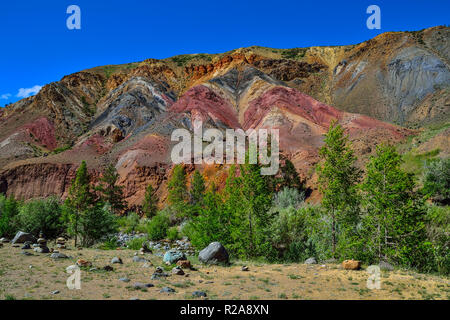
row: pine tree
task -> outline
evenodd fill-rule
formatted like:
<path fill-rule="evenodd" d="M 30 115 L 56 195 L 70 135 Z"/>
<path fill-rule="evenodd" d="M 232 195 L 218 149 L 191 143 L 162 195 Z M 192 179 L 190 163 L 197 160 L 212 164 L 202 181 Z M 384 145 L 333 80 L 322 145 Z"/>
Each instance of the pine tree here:
<path fill-rule="evenodd" d="M 338 234 L 349 232 L 356 226 L 358 215 L 358 207 L 357 184 L 361 172 L 354 165 L 356 159 L 348 141 L 348 136 L 344 134 L 344 129 L 339 125 L 332 121 L 325 137 L 325 145 L 320 149 L 319 153 L 324 162 L 317 166 L 317 170 L 319 179 L 319 189 L 323 196 L 322 204 L 331 220 L 332 254 L 336 258 L 336 248 L 338 241 Z"/>
<path fill-rule="evenodd" d="M 168 183 L 168 202 L 176 212 L 178 216 L 183 216 L 186 211 L 186 202 L 187 194 L 186 177 L 183 165 L 176 165 L 173 170 L 171 179 Z"/>
<path fill-rule="evenodd" d="M 197 170 L 196 169 L 193 175 L 192 182 L 190 190 L 190 198 L 191 204 L 196 205 L 197 205 L 202 202 L 204 197 L 205 191 L 205 182 L 203 177 L 201 173 Z"/>
<path fill-rule="evenodd" d="M 142 206 L 142 210 L 145 216 L 149 218 L 150 218 L 154 217 L 157 213 L 158 208 L 157 207 L 157 200 L 154 193 L 154 190 L 151 184 L 149 184 L 146 189 L 144 200 Z"/>
<path fill-rule="evenodd" d="M 413 174 L 405 172 L 401 167 L 402 161 L 401 157 L 392 146 L 377 146 L 376 156 L 371 158 L 367 166 L 367 176 L 361 187 L 364 194 L 364 206 L 367 212 L 364 218 L 364 233 L 366 237 L 366 249 L 372 255 L 372 259 L 387 259 L 391 258 L 403 263 L 408 260 L 419 251 L 417 245 L 421 241 L 417 240 L 423 236 L 423 225 L 424 213 L 422 200 L 415 190 L 416 186 Z"/>
<path fill-rule="evenodd" d="M 84 160 L 77 170 L 75 179 L 73 180 L 70 188 L 68 197 L 66 200 L 66 205 L 68 209 L 69 207 L 68 217 L 71 230 L 75 237 L 75 247 L 77 244 L 77 239 L 78 239 L 81 215 L 85 212 L 94 204 L 95 200 L 89 181 L 90 180 L 87 168 L 86 162 Z"/>
<path fill-rule="evenodd" d="M 126 203 L 123 198 L 123 186 L 116 185 L 119 178 L 119 175 L 115 167 L 111 164 L 104 170 L 103 176 L 100 180 L 100 184 L 97 188 L 101 195 L 103 202 L 109 203 L 114 213 L 117 214 L 127 208 Z"/>

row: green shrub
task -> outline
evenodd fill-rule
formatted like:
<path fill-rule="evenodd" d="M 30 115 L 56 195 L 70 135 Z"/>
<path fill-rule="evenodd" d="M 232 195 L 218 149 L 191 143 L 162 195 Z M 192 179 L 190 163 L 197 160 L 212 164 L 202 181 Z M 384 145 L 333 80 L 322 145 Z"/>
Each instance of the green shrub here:
<path fill-rule="evenodd" d="M 180 239 L 179 233 L 177 227 L 174 226 L 174 227 L 169 228 L 167 234 L 167 238 L 170 240 L 174 241 Z"/>
<path fill-rule="evenodd" d="M 62 221 L 62 209 L 56 197 L 52 197 L 42 200 L 32 200 L 25 203 L 21 206 L 17 217 L 18 221 L 18 226 L 21 230 L 36 235 L 38 235 L 41 230 L 48 239 L 56 238 L 59 235 L 64 232 L 65 227 Z"/>
<path fill-rule="evenodd" d="M 297 189 L 285 187 L 285 188 L 274 195 L 273 203 L 273 207 L 283 209 L 290 207 L 297 208 L 302 204 L 305 199 L 305 195 L 304 192 L 301 192 Z"/>
<path fill-rule="evenodd" d="M 100 203 L 95 206 L 86 210 L 80 216 L 79 234 L 80 234 L 82 240 L 82 244 L 85 248 L 93 245 L 98 241 L 103 239 L 108 238 L 113 234 L 117 232 L 117 224 L 116 217 L 112 211 L 109 205 L 100 206 Z"/>
<path fill-rule="evenodd" d="M 15 233 L 17 228 L 16 221 L 16 217 L 19 211 L 19 202 L 14 199 L 14 197 L 7 197 L 0 193 L 0 237 L 12 237 Z"/>
<path fill-rule="evenodd" d="M 150 240 L 159 240 L 163 239 L 167 236 L 167 232 L 169 228 L 170 222 L 169 216 L 164 211 L 160 211 L 156 216 L 152 218 L 148 224 L 147 229 L 148 236 Z"/>
<path fill-rule="evenodd" d="M 441 206 L 430 205 L 428 209 L 427 216 L 427 222 L 426 226 L 427 232 L 427 239 L 431 242 L 433 259 L 427 259 L 430 265 L 429 267 L 430 271 L 436 271 L 442 274 L 450 274 L 450 206 L 439 207 Z"/>
<path fill-rule="evenodd" d="M 120 228 L 123 232 L 128 233 L 134 232 L 138 229 L 140 222 L 140 217 L 137 213 L 133 212 L 132 212 L 127 215 L 121 217 L 117 219 L 117 222 Z"/>
<path fill-rule="evenodd" d="M 438 159 L 429 161 L 426 163 L 424 175 L 424 185 L 423 189 L 424 193 L 432 197 L 433 201 L 441 203 L 445 205 L 450 205 L 450 158 L 448 159 Z"/>
<path fill-rule="evenodd" d="M 112 237 L 103 242 L 99 247 L 99 249 L 104 250 L 116 250 L 119 246 L 118 240 L 116 236 Z"/>
<path fill-rule="evenodd" d="M 139 250 L 142 246 L 145 241 L 147 241 L 148 240 L 144 237 L 138 237 L 140 238 L 135 238 L 131 240 L 126 243 L 127 247 L 128 248 L 132 250 Z"/>

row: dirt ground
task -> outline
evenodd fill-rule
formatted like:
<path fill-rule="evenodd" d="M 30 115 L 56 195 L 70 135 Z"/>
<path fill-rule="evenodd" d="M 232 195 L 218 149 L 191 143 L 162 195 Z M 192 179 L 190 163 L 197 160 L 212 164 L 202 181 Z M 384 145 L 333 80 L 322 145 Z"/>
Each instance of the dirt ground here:
<path fill-rule="evenodd" d="M 188 257 L 194 265 L 195 270 L 185 270 L 188 276 L 173 275 L 163 280 L 150 280 L 151 276 L 157 266 L 163 266 L 170 274 L 171 267 L 163 265 L 161 256 L 150 254 L 143 256 L 152 262 L 153 266 L 145 267 L 143 262 L 132 262 L 135 250 L 106 250 L 94 249 L 72 250 L 59 250 L 71 258 L 56 260 L 50 258 L 50 254 L 39 254 L 27 249 L 34 256 L 24 256 L 20 248 L 15 248 L 7 243 L 0 250 L 0 299 L 75 299 L 79 300 L 90 299 L 96 300 L 113 299 L 205 299 L 193 297 L 192 292 L 199 290 L 207 293 L 207 299 L 356 299 L 450 299 L 450 280 L 447 278 L 401 270 L 396 270 L 391 272 L 383 271 L 381 277 L 381 289 L 368 289 L 366 283 L 369 275 L 366 270 L 348 271 L 335 264 L 320 265 L 290 264 L 266 264 L 235 262 L 229 267 L 200 265 L 195 257 Z M 81 290 L 71 290 L 67 288 L 66 281 L 69 276 L 65 268 L 75 263 L 80 258 L 90 261 L 97 270 L 90 271 L 91 268 L 81 268 Z M 135 282 L 150 283 L 155 286 L 136 290 L 133 286 Z M 175 293 L 160 293 L 161 287 L 169 287 L 175 289 Z M 123 260 L 123 264 L 110 264 L 111 259 L 116 256 Z M 101 269 L 107 265 L 113 266 L 114 271 L 105 271 Z M 120 281 L 123 276 L 131 279 L 128 283 Z M 241 271 L 244 264 L 249 267 L 249 271 Z M 52 294 L 56 289 L 60 293 Z"/>

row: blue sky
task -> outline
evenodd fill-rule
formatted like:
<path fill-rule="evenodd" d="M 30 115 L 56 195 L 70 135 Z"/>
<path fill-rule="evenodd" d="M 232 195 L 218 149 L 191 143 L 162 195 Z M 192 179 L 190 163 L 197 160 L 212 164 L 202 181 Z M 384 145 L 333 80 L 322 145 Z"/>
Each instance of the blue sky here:
<path fill-rule="evenodd" d="M 65 75 L 95 66 L 139 61 L 149 58 L 164 58 L 179 54 L 192 53 L 218 53 L 241 47 L 256 45 L 279 48 L 305 47 L 315 45 L 332 45 L 355 44 L 369 39 L 382 32 L 391 31 L 417 30 L 433 26 L 450 24 L 450 0 L 397 0 L 393 1 L 369 0 L 340 1 L 332 0 L 310 1 L 295 0 L 259 1 L 248 0 L 210 1 L 174 1 L 168 0 L 152 1 L 120 0 L 97 1 L 71 0 L 42 1 L 22 0 L 18 1 L 1 1 L 0 6 L 0 106 L 37 92 L 42 85 L 59 80 Z M 381 30 L 369 30 L 366 26 L 366 7 L 376 3 L 381 9 Z M 81 30 L 68 30 L 66 26 L 67 7 L 74 4 L 81 8 Z"/>

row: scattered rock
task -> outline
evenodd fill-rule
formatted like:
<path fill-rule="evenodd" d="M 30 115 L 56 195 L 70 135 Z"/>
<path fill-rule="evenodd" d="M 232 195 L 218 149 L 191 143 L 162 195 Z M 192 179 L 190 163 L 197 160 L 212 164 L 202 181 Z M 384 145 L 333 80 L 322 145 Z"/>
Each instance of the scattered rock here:
<path fill-rule="evenodd" d="M 133 262 L 147 262 L 148 260 L 144 258 L 138 256 L 134 256 L 133 258 Z"/>
<path fill-rule="evenodd" d="M 160 293 L 173 293 L 176 291 L 172 288 L 168 287 L 163 287 L 160 291 Z"/>
<path fill-rule="evenodd" d="M 170 264 L 173 264 L 180 260 L 186 260 L 186 257 L 184 253 L 180 251 L 172 249 L 166 252 L 163 258 L 163 261 Z"/>
<path fill-rule="evenodd" d="M 382 270 L 389 271 L 393 271 L 394 269 L 394 267 L 392 265 L 385 261 L 381 261 L 379 264 L 380 269 Z"/>
<path fill-rule="evenodd" d="M 55 290 L 50 293 L 53 295 L 55 295 L 60 293 L 60 291 L 59 290 Z"/>
<path fill-rule="evenodd" d="M 181 267 L 179 266 L 177 266 L 172 269 L 172 274 L 179 275 L 183 275 L 185 274 Z"/>
<path fill-rule="evenodd" d="M 192 266 L 190 261 L 188 260 L 178 260 L 176 264 L 182 268 L 186 269 L 190 269 Z"/>
<path fill-rule="evenodd" d="M 207 294 L 205 292 L 201 291 L 194 291 L 193 294 L 194 297 L 207 297 Z"/>
<path fill-rule="evenodd" d="M 317 262 L 315 258 L 313 257 L 308 258 L 307 261 L 306 259 L 304 263 L 307 264 L 317 264 Z"/>
<path fill-rule="evenodd" d="M 247 266 L 242 266 L 241 270 L 244 271 L 249 271 L 249 267 Z"/>
<path fill-rule="evenodd" d="M 76 263 L 78 266 L 83 267 L 88 267 L 92 266 L 92 263 L 89 261 L 82 259 L 78 259 Z"/>
<path fill-rule="evenodd" d="M 31 243 L 27 241 L 28 242 L 25 242 L 21 249 L 26 250 L 32 249 L 31 248 Z"/>
<path fill-rule="evenodd" d="M 10 242 L 11 241 L 7 238 L 3 237 L 1 238 L 0 239 L 0 243 L 3 243 L 1 244 L 6 243 Z"/>
<path fill-rule="evenodd" d="M 114 270 L 112 266 L 107 265 L 103 267 L 103 270 L 108 271 L 113 271 Z"/>
<path fill-rule="evenodd" d="M 34 250 L 35 252 L 40 253 L 50 253 L 50 251 L 48 247 L 36 247 Z"/>
<path fill-rule="evenodd" d="M 137 282 L 133 284 L 133 288 L 136 289 L 144 289 L 152 287 L 154 287 L 154 285 L 150 283 L 145 284 L 143 283 Z"/>
<path fill-rule="evenodd" d="M 346 270 L 359 270 L 361 266 L 361 261 L 353 260 L 346 260 L 342 262 L 342 267 Z"/>
<path fill-rule="evenodd" d="M 199 260 L 204 263 L 207 264 L 228 264 L 229 262 L 229 257 L 228 253 L 224 247 L 218 242 L 213 242 L 205 248 L 199 253 Z"/>
<path fill-rule="evenodd" d="M 56 252 L 53 253 L 49 256 L 54 259 L 65 259 L 69 258 L 68 256 L 62 253 Z"/>
<path fill-rule="evenodd" d="M 123 264 L 122 259 L 119 257 L 114 257 L 113 259 L 112 257 L 111 264 Z"/>
<path fill-rule="evenodd" d="M 119 280 L 126 283 L 130 282 L 130 279 L 126 277 L 121 277 L 123 278 L 119 278 Z"/>
<path fill-rule="evenodd" d="M 33 256 L 33 254 L 29 252 L 25 251 L 22 251 L 21 253 L 26 256 Z"/>
<path fill-rule="evenodd" d="M 37 240 L 36 239 L 32 234 L 20 231 L 18 232 L 17 232 L 15 236 L 11 242 L 12 244 L 19 243 L 24 243 L 25 241 L 29 241 L 33 243 Z"/>

